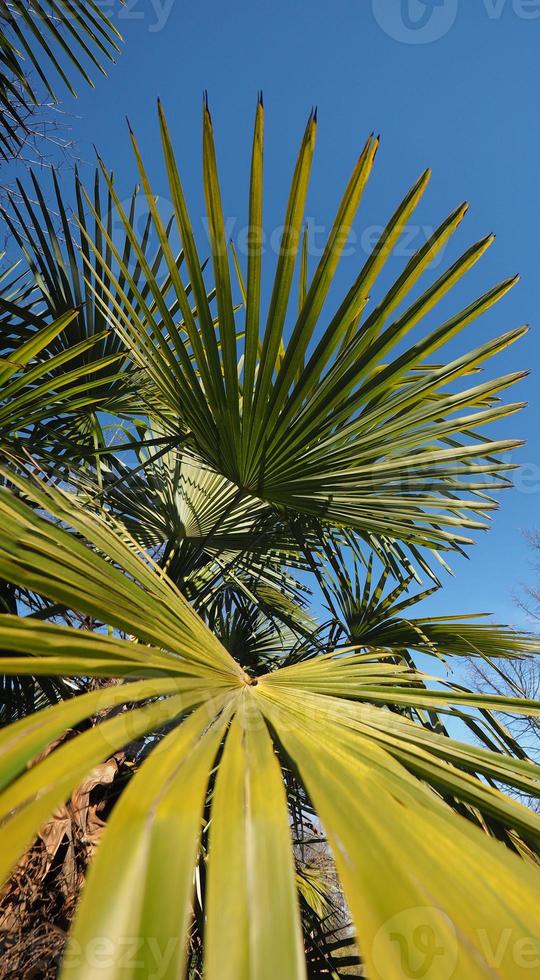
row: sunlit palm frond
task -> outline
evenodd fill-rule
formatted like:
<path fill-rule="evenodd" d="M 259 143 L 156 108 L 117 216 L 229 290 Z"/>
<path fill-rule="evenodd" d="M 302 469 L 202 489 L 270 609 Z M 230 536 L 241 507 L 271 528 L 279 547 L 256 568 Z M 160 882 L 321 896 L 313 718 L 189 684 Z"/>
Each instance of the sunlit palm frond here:
<path fill-rule="evenodd" d="M 109 329 L 106 317 L 85 283 L 84 264 L 81 255 L 88 251 L 86 239 L 75 223 L 65 194 L 61 192 L 58 175 L 52 170 L 54 209 L 44 195 L 41 181 L 31 174 L 32 187 L 27 189 L 19 179 L 16 190 L 8 192 L 9 204 L 4 213 L 6 223 L 21 254 L 19 267 L 32 287 L 28 302 L 2 294 L 0 303 L 5 319 L 9 318 L 15 346 L 38 328 L 44 321 L 53 320 L 72 310 L 77 310 L 76 315 L 63 333 L 50 341 L 46 351 L 52 356 L 64 352 L 75 344 L 95 338 L 95 344 L 79 358 L 79 363 L 91 365 L 106 357 L 117 355 L 116 370 L 110 372 L 109 404 L 114 407 L 113 399 L 119 397 L 122 390 L 118 378 L 118 370 L 126 365 L 128 359 L 126 350 L 119 337 Z M 74 209 L 77 220 L 87 233 L 93 235 L 96 249 L 104 251 L 104 260 L 111 261 L 110 252 L 103 243 L 100 228 L 89 222 L 77 172 L 74 184 Z M 111 233 L 113 216 L 110 195 L 104 190 L 96 173 L 93 191 L 93 206 L 101 220 Z M 130 263 L 130 246 L 128 241 L 123 249 L 125 263 Z M 131 214 L 135 214 L 137 195 L 135 191 L 131 197 Z M 154 254 L 150 258 L 159 265 L 159 257 Z M 138 275 L 132 265 L 132 275 Z"/>
<path fill-rule="evenodd" d="M 58 80 L 74 96 L 73 76 L 82 77 L 87 84 L 94 86 L 90 73 L 93 68 L 106 75 L 104 64 L 114 61 L 119 49 L 120 35 L 100 3 L 93 0 L 5 0 L 0 15 L 0 45 L 2 49 L 2 69 L 0 73 L 0 157 L 5 160 L 13 158 L 22 148 L 28 129 L 28 115 L 39 102 L 42 89 L 53 102 L 57 102 L 56 87 Z"/>
<path fill-rule="evenodd" d="M 113 532 L 105 520 L 81 507 L 71 495 L 13 475 L 15 491 L 0 491 L 0 576 L 85 612 L 113 629 L 108 634 L 83 632 L 14 616 L 0 616 L 0 646 L 13 654 L 5 662 L 9 671 L 34 673 L 117 677 L 125 682 L 66 701 L 15 724 L 2 733 L 0 757 L 1 870 L 5 876 L 41 825 L 91 768 L 124 744 L 145 735 L 160 734 L 110 816 L 86 884 L 70 940 L 64 974 L 86 980 L 94 967 L 83 954 L 97 938 L 111 950 L 109 977 L 121 977 L 123 936 L 137 936 L 140 960 L 149 974 L 155 949 L 168 948 L 170 976 L 184 972 L 196 867 L 202 849 L 206 857 L 204 969 L 209 980 L 306 976 L 297 879 L 284 774 L 293 769 L 324 826 L 354 923 L 360 954 L 371 978 L 382 980 L 401 976 L 401 951 L 387 931 L 413 909 L 422 910 L 421 922 L 438 944 L 455 942 L 457 972 L 474 980 L 490 975 L 489 952 L 509 921 L 517 940 L 533 935 L 538 916 L 540 818 L 486 782 L 492 779 L 540 797 L 540 769 L 530 762 L 445 738 L 399 713 L 399 707 L 437 706 L 438 711 L 476 710 L 481 706 L 540 714 L 539 703 L 460 692 L 420 672 L 367 653 L 342 650 L 250 679 L 162 572 Z M 27 764 L 57 735 L 98 711 L 105 720 L 73 737 L 28 769 Z M 512 951 L 501 954 L 500 977 L 512 978 Z M 209 824 L 201 822 L 205 806 L 209 807 Z"/>
<path fill-rule="evenodd" d="M 256 498 L 243 497 L 234 485 L 183 450 L 169 451 L 167 436 L 161 436 L 165 448 L 160 448 L 160 435 L 149 429 L 149 443 L 142 441 L 136 450 L 138 466 L 126 465 L 118 457 L 100 468 L 98 483 L 87 479 L 80 487 L 91 504 L 101 507 L 122 523 L 140 545 L 151 551 L 170 577 L 195 604 L 203 610 L 211 595 L 229 582 L 259 591 L 265 586 L 282 589 L 285 594 L 295 596 L 296 584 L 290 573 L 291 567 L 306 568 L 306 563 L 286 523 L 267 505 Z"/>
<path fill-rule="evenodd" d="M 415 595 L 409 593 L 411 578 L 388 588 L 389 569 L 384 567 L 378 579 L 373 580 L 373 561 L 369 562 L 366 572 L 353 565 L 353 574 L 349 574 L 344 555 L 334 555 L 333 565 L 337 576 L 332 580 L 332 569 L 327 565 L 328 590 L 332 597 L 342 636 L 346 641 L 371 648 L 392 648 L 396 650 L 412 650 L 437 656 L 503 658 L 529 655 L 540 652 L 538 641 L 532 634 L 520 632 L 506 626 L 486 622 L 483 615 L 414 617 L 410 613 L 411 608 L 437 591 L 436 586 Z"/>
<path fill-rule="evenodd" d="M 17 180 L 15 190 L 8 192 L 9 203 L 4 213 L 6 223 L 21 254 L 17 269 L 25 289 L 6 288 L 0 291 L 4 349 L 10 353 L 31 337 L 44 324 L 74 309 L 77 313 L 63 332 L 50 340 L 45 350 L 52 357 L 65 353 L 75 345 L 94 341 L 73 355 L 73 367 L 87 367 L 89 376 L 99 367 L 101 374 L 100 414 L 90 412 L 73 418 L 69 427 L 51 417 L 44 431 L 44 437 L 56 451 L 50 462 L 61 460 L 64 474 L 66 465 L 76 466 L 97 451 L 104 458 L 111 443 L 106 432 L 104 412 L 125 418 L 130 422 L 151 410 L 154 419 L 161 420 L 161 413 L 169 414 L 149 373 L 140 371 L 118 333 L 108 328 L 109 316 L 106 311 L 111 281 L 106 275 L 99 290 L 89 287 L 88 276 L 94 278 L 104 264 L 113 264 L 121 294 L 114 293 L 114 303 L 126 301 L 129 311 L 152 316 L 160 323 L 162 347 L 172 347 L 173 343 L 160 312 L 160 305 L 154 302 L 143 271 L 149 267 L 160 286 L 161 304 L 165 304 L 168 317 L 178 317 L 178 304 L 160 242 L 156 240 L 144 198 L 136 188 L 129 196 L 126 206 L 137 237 L 137 249 L 118 225 L 111 193 L 96 174 L 89 209 L 76 171 L 72 201 L 53 169 L 52 176 L 53 208 L 40 180 L 32 172 L 30 188 Z M 184 260 L 179 248 L 174 254 L 173 262 L 180 270 Z M 121 268 L 114 266 L 115 249 L 121 257 Z M 138 444 L 138 436 L 133 431 L 126 442 Z M 54 371 L 61 376 L 63 369 L 59 361 Z M 125 279 L 123 269 L 129 270 L 129 284 Z M 43 438 L 39 429 L 35 434 L 38 442 Z"/>
<path fill-rule="evenodd" d="M 100 339 L 99 335 L 65 348 L 61 353 L 48 357 L 43 355 L 50 344 L 67 328 L 77 315 L 77 311 L 70 311 L 37 330 L 22 344 L 9 352 L 0 362 L 0 448 L 4 453 L 8 451 L 19 453 L 23 447 L 33 446 L 37 434 L 48 419 L 64 420 L 66 416 L 75 416 L 94 410 L 102 401 L 100 371 L 107 370 L 117 359 L 113 357 L 99 359 L 90 366 L 72 366 Z"/>
<path fill-rule="evenodd" d="M 357 529 L 366 539 L 439 549 L 463 547 L 496 505 L 490 493 L 509 484 L 505 472 L 513 467 L 500 456 L 517 446 L 514 440 L 493 441 L 483 434 L 483 427 L 517 410 L 521 405 L 500 403 L 499 395 L 523 376 L 523 372 L 479 382 L 475 373 L 484 363 L 523 335 L 523 326 L 435 365 L 432 356 L 508 293 L 515 278 L 495 286 L 435 328 L 409 341 L 409 335 L 480 259 L 493 240 L 491 235 L 474 245 L 412 300 L 406 300 L 459 226 L 468 208 L 462 205 L 441 224 L 370 313 L 367 304 L 379 274 L 425 190 L 430 174 L 424 174 L 398 207 L 335 314 L 326 310 L 331 283 L 374 161 L 378 141 L 367 140 L 340 205 L 324 251 L 289 330 L 290 302 L 315 139 L 316 118 L 309 119 L 293 179 L 266 323 L 261 308 L 261 248 L 255 240 L 262 227 L 263 107 L 257 106 L 250 197 L 250 228 L 254 230 L 247 260 L 244 330 L 239 340 L 210 114 L 204 107 L 204 179 L 215 286 L 217 320 L 210 304 L 180 178 L 163 111 L 160 107 L 160 129 L 176 229 L 182 244 L 196 307 L 192 308 L 160 214 L 134 137 L 133 142 L 141 182 L 183 320 L 182 330 L 168 313 L 159 282 L 141 254 L 142 277 L 149 288 L 148 299 L 129 308 L 128 292 L 135 289 L 118 251 L 112 250 L 115 264 L 122 269 L 123 287 L 103 256 L 96 256 L 102 273 L 94 278 L 98 295 L 108 282 L 110 291 L 100 303 L 137 363 L 159 390 L 170 433 L 185 441 L 212 468 L 244 492 L 290 514 L 301 513 Z M 130 219 L 103 167 L 119 219 L 136 253 L 140 250 Z M 174 345 L 164 349 L 161 337 L 165 323 Z"/>

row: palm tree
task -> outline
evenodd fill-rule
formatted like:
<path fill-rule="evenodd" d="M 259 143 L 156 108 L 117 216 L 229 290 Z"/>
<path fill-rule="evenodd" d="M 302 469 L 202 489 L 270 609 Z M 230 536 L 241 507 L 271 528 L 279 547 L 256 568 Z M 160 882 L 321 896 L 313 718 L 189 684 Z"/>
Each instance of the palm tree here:
<path fill-rule="evenodd" d="M 482 427 L 520 408 L 499 398 L 523 373 L 479 381 L 479 366 L 525 333 L 521 327 L 451 360 L 430 358 L 512 288 L 507 280 L 411 343 L 408 335 L 490 247 L 491 236 L 475 245 L 410 302 L 407 298 L 461 222 L 467 207 L 458 207 L 411 260 L 389 291 L 369 309 L 379 274 L 429 182 L 427 172 L 403 199 L 336 312 L 327 312 L 330 286 L 374 161 L 378 141 L 369 138 L 348 183 L 321 259 L 310 278 L 302 225 L 317 122 L 310 116 L 294 172 L 267 316 L 261 310 L 263 105 L 258 101 L 249 195 L 250 243 L 245 271 L 226 241 L 210 113 L 204 105 L 204 177 L 214 285 L 207 285 L 162 107 L 158 117 L 174 215 L 169 225 L 162 219 L 134 136 L 133 147 L 151 221 L 141 241 L 104 165 L 101 174 L 124 232 L 119 245 L 91 196 L 84 198 L 96 230 L 79 214 L 82 256 L 96 313 L 113 330 L 124 373 L 138 381 L 125 389 L 120 416 L 135 450 L 120 458 L 110 445 L 82 460 L 76 424 L 57 446 L 52 424 L 46 453 L 37 443 L 8 446 L 0 495 L 0 578 L 52 611 L 36 618 L 25 605 L 0 617 L 3 670 L 7 676 L 83 679 L 88 690 L 16 721 L 1 733 L 0 870 L 8 878 L 44 823 L 94 769 L 126 745 L 138 745 L 138 764 L 108 819 L 69 934 L 63 977 L 200 976 L 224 980 L 337 976 L 360 960 L 370 980 L 399 980 L 406 975 L 516 978 L 515 945 L 535 937 L 538 909 L 540 817 L 510 795 L 515 790 L 540 798 L 540 772 L 498 720 L 497 712 L 539 715 L 539 702 L 472 692 L 444 673 L 454 657 L 498 661 L 539 652 L 535 638 L 466 618 L 409 617 L 411 582 L 427 572 L 437 588 L 436 564 L 465 548 L 496 504 L 491 493 L 509 484 L 505 454 L 520 443 L 486 438 Z M 326 926 L 328 884 L 305 856 L 311 837 L 328 849 L 342 891 L 344 919 Z M 2 307 L 22 325 L 31 298 Z M 85 376 L 85 398 L 95 389 L 95 414 L 100 421 L 100 390 Z M 298 310 L 293 313 L 291 299 L 297 262 L 300 266 Z M 159 247 L 159 264 L 148 259 L 149 235 Z M 52 306 L 36 314 L 46 323 L 59 312 Z M 512 944 L 501 945 L 501 931 L 511 928 Z M 87 628 L 67 625 L 77 613 Z M 340 928 L 351 914 L 354 934 Z M 76 398 L 65 413 L 79 417 Z"/>
<path fill-rule="evenodd" d="M 26 142 L 34 136 L 33 116 L 43 97 L 42 92 L 55 105 L 58 101 L 56 86 L 58 79 L 73 97 L 75 93 L 72 75 L 82 76 L 86 83 L 93 86 L 91 70 L 96 69 L 105 74 L 103 62 L 112 62 L 119 51 L 120 34 L 104 12 L 103 5 L 93 0 L 4 0 L 0 13 L 0 44 L 2 51 L 2 67 L 0 73 L 0 160 L 8 161 L 19 155 Z"/>

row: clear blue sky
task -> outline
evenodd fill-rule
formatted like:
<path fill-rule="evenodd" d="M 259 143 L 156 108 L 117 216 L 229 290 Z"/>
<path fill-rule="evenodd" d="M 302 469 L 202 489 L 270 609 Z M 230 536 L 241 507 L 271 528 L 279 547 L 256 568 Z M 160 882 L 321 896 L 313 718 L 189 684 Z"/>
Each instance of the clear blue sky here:
<path fill-rule="evenodd" d="M 435 173 L 417 217 L 415 244 L 460 201 L 469 200 L 472 208 L 445 262 L 489 231 L 497 232 L 497 242 L 443 312 L 463 304 L 501 279 L 520 271 L 522 284 L 458 344 L 459 349 L 527 321 L 533 328 L 526 340 L 498 358 L 500 374 L 526 366 L 534 371 L 518 394 L 530 402 L 527 411 L 498 426 L 498 433 L 529 440 L 518 458 L 534 467 L 521 482 L 527 488 L 504 493 L 490 533 L 482 536 L 467 560 L 454 559 L 455 579 L 445 578 L 446 590 L 431 602 L 433 612 L 492 611 L 505 620 L 520 621 L 511 596 L 523 580 L 535 580 L 522 530 L 540 526 L 540 478 L 531 481 L 540 463 L 539 339 L 534 327 L 539 319 L 540 129 L 540 3 L 497 0 L 364 0 L 264 0 L 205 0 L 133 0 L 118 23 L 127 45 L 109 80 L 98 81 L 96 92 L 81 91 L 72 128 L 80 156 L 91 162 L 94 141 L 127 197 L 135 175 L 123 116 L 129 115 L 154 179 L 154 191 L 166 194 L 157 135 L 155 101 L 158 94 L 165 103 L 193 213 L 202 216 L 200 110 L 202 89 L 208 89 L 217 138 L 226 214 L 237 219 L 232 238 L 245 220 L 251 130 L 257 90 L 263 89 L 266 109 L 266 221 L 269 231 L 280 222 L 298 142 L 312 104 L 320 109 L 318 143 L 307 215 L 327 226 L 364 139 L 373 129 L 383 135 L 375 172 L 357 223 L 357 246 L 344 261 L 336 288 L 344 290 L 365 258 L 362 245 L 373 226 L 381 225 L 420 172 L 429 164 Z M 396 256 L 389 270 L 394 277 L 405 260 Z"/>

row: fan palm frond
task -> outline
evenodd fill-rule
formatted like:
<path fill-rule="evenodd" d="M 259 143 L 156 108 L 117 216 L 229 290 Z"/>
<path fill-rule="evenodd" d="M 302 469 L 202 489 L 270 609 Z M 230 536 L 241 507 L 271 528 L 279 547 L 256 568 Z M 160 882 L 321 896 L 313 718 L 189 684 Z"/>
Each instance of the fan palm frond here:
<path fill-rule="evenodd" d="M 112 676 L 124 681 L 49 708 L 4 730 L 1 741 L 0 868 L 5 876 L 45 820 L 93 766 L 141 735 L 161 734 L 114 808 L 89 874 L 75 922 L 67 961 L 72 975 L 84 980 L 92 969 L 83 953 L 98 936 L 111 949 L 110 976 L 120 977 L 122 937 L 136 935 L 147 974 L 154 947 L 171 951 L 170 976 L 184 971 L 195 874 L 201 846 L 207 851 L 204 966 L 208 980 L 245 977 L 306 977 L 295 863 L 282 767 L 293 769 L 323 824 L 353 919 L 361 957 L 372 978 L 400 977 L 400 950 L 388 934 L 388 926 L 416 908 L 438 944 L 454 942 L 458 972 L 476 980 L 490 975 L 488 947 L 510 920 L 517 939 L 533 935 L 538 916 L 540 818 L 485 781 L 494 779 L 540 797 L 540 769 L 532 763 L 450 740 L 395 712 L 397 706 L 437 705 L 438 710 L 492 708 L 540 714 L 539 703 L 456 692 L 419 672 L 382 661 L 376 652 L 339 651 L 251 679 L 192 609 L 162 571 L 113 532 L 105 520 L 78 505 L 71 495 L 14 475 L 15 491 L 0 491 L 0 576 L 85 612 L 113 629 L 107 633 L 89 633 L 13 616 L 0 616 L 0 644 L 13 655 L 4 664 L 12 673 Z M 27 769 L 28 763 L 59 734 L 87 716 L 114 706 L 127 708 L 74 737 Z M 515 965 L 509 951 L 498 968 L 502 977 L 511 977 Z M 505 827 L 509 847 L 485 831 Z M 203 810 L 209 798 L 210 823 L 201 831 Z M 403 860 L 404 851 L 415 858 L 413 867 Z"/>
<path fill-rule="evenodd" d="M 57 102 L 56 85 L 58 79 L 72 95 L 76 95 L 71 77 L 80 75 L 88 85 L 94 86 L 89 70 L 96 69 L 105 75 L 104 63 L 113 62 L 120 49 L 121 36 L 103 9 L 103 5 L 93 0 L 5 0 L 0 15 L 0 45 L 2 49 L 2 69 L 0 73 L 0 158 L 10 160 L 22 147 L 28 128 L 27 116 L 40 101 L 39 86 L 44 89 L 53 102 Z M 34 74 L 37 84 L 31 79 Z"/>
<path fill-rule="evenodd" d="M 342 555 L 334 556 L 333 566 L 337 572 L 337 578 L 332 581 L 332 571 L 327 567 L 328 587 L 334 599 L 333 608 L 339 610 L 342 633 L 349 642 L 368 647 L 410 650 L 440 656 L 487 657 L 503 658 L 523 656 L 539 652 L 538 640 L 531 634 L 516 631 L 507 626 L 492 624 L 484 620 L 488 614 L 415 617 L 410 615 L 409 610 L 416 604 L 426 599 L 439 589 L 435 586 L 411 596 L 408 592 L 412 579 L 407 579 L 388 589 L 389 569 L 384 567 L 377 581 L 373 581 L 373 559 L 369 561 L 365 577 L 361 578 L 363 570 L 355 566 L 351 576 L 347 569 L 347 563 Z"/>
<path fill-rule="evenodd" d="M 76 310 L 65 313 L 48 325 L 44 325 L 23 343 L 0 361 L 0 449 L 4 452 L 20 452 L 22 448 L 33 444 L 45 421 L 52 418 L 63 420 L 67 416 L 94 409 L 102 402 L 99 372 L 106 369 L 117 360 L 114 356 L 100 359 L 90 366 L 73 366 L 94 344 L 100 341 L 100 334 L 72 346 L 51 357 L 43 357 L 44 350 L 67 328 L 77 315 Z"/>
<path fill-rule="evenodd" d="M 523 326 L 436 365 L 432 356 L 490 309 L 515 284 L 515 277 L 495 286 L 435 328 L 411 342 L 409 335 L 480 259 L 493 240 L 491 235 L 471 247 L 407 306 L 407 298 L 461 223 L 467 208 L 459 206 L 411 259 L 388 293 L 369 311 L 368 302 L 379 274 L 427 186 L 429 173 L 424 174 L 398 207 L 344 299 L 333 314 L 325 312 L 331 283 L 374 161 L 378 143 L 370 137 L 359 158 L 341 202 L 324 251 L 291 329 L 287 329 L 293 276 L 301 240 L 301 230 L 316 133 L 316 118 L 309 119 L 294 174 L 266 323 L 261 308 L 261 249 L 253 241 L 248 249 L 243 340 L 239 339 L 210 113 L 204 105 L 204 176 L 218 319 L 212 311 L 163 108 L 159 110 L 161 136 L 176 229 L 182 243 L 195 304 L 192 308 L 134 136 L 133 143 L 141 183 L 183 319 L 181 331 L 166 306 L 160 284 L 144 257 L 128 215 L 102 163 L 103 171 L 118 217 L 138 257 L 148 294 L 145 300 L 95 213 L 121 277 L 93 247 L 96 300 L 130 351 L 131 357 L 158 389 L 170 434 L 184 441 L 210 467 L 242 491 L 285 513 L 300 513 L 355 529 L 368 540 L 390 541 L 415 548 L 456 549 L 471 542 L 470 532 L 486 526 L 486 519 L 496 505 L 490 492 L 508 485 L 506 454 L 519 444 L 514 440 L 492 440 L 483 434 L 483 427 L 517 410 L 521 403 L 503 404 L 499 396 L 525 374 L 521 372 L 478 383 L 476 372 L 485 362 L 525 334 Z M 262 235 L 263 107 L 259 103 L 256 116 L 250 197 L 250 227 Z M 164 323 L 172 343 L 165 348 L 162 337 Z"/>

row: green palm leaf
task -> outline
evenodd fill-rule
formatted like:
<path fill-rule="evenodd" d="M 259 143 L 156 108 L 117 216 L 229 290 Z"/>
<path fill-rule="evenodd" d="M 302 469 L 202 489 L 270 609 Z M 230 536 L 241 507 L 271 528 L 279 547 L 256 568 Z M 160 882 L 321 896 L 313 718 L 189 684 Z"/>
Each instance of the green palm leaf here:
<path fill-rule="evenodd" d="M 167 948 L 169 959 L 164 976 L 176 977 L 184 972 L 196 869 L 202 852 L 207 854 L 205 954 L 207 976 L 243 978 L 305 977 L 306 973 L 301 937 L 297 887 L 283 773 L 295 770 L 325 828 L 354 920 L 361 955 L 371 977 L 398 980 L 403 976 L 399 944 L 392 937 L 414 907 L 437 945 L 455 951 L 457 972 L 476 979 L 493 975 L 488 953 L 509 923 L 517 940 L 533 936 L 539 910 L 539 871 L 531 857 L 540 844 L 540 818 L 485 781 L 495 779 L 540 797 L 540 768 L 530 762 L 450 740 L 396 712 L 396 706 L 438 705 L 442 711 L 482 706 L 540 714 L 540 703 L 459 693 L 422 673 L 384 661 L 376 648 L 363 654 L 343 650 L 250 679 L 167 578 L 127 537 L 116 534 L 106 520 L 78 505 L 72 495 L 12 474 L 13 489 L 0 492 L 0 576 L 87 613 L 113 629 L 106 636 L 16 617 L 0 617 L 0 645 L 12 655 L 7 670 L 29 669 L 55 674 L 113 676 L 121 682 L 50 708 L 3 730 L 0 745 L 2 871 L 5 876 L 49 814 L 66 798 L 88 770 L 127 742 L 146 736 L 154 746 L 109 819 L 80 904 L 62 975 L 89 978 L 94 967 L 88 953 L 97 937 L 107 940 L 109 955 L 103 968 L 109 979 L 136 975 L 123 958 L 125 936 L 136 936 L 147 973 Z M 94 713 L 103 719 L 28 768 L 37 753 L 59 733 Z M 516 965 L 507 949 L 497 969 L 501 977 L 515 980 Z M 521 857 L 491 833 L 503 828 Z M 120 715 L 106 710 L 123 704 Z"/>
<path fill-rule="evenodd" d="M 280 590 L 285 597 L 296 598 L 301 594 L 299 584 L 286 567 L 305 568 L 306 564 L 290 531 L 279 515 L 259 500 L 241 496 L 237 488 L 226 479 L 181 450 L 153 449 L 153 443 L 160 443 L 156 431 L 149 430 L 150 448 L 143 440 L 136 451 L 140 464 L 134 469 L 115 457 L 100 465 L 99 480 L 79 479 L 80 497 L 99 509 L 103 507 L 120 522 L 141 546 L 151 552 L 170 577 L 203 614 L 212 600 L 223 588 L 236 587 L 251 596 L 255 591 L 262 601 L 263 589 Z"/>
<path fill-rule="evenodd" d="M 100 4 L 91 0 L 10 0 L 3 5 L 0 20 L 0 43 L 3 63 L 0 75 L 0 157 L 6 160 L 12 158 L 22 147 L 28 131 L 27 116 L 39 102 L 40 93 L 31 82 L 31 73 L 34 73 L 50 98 L 57 102 L 56 83 L 58 78 L 72 95 L 76 95 L 71 75 L 81 76 L 87 84 L 94 86 L 88 69 L 96 69 L 105 75 L 104 63 L 112 62 L 119 51 L 120 35 Z"/>
<path fill-rule="evenodd" d="M 141 254 L 142 275 L 159 316 L 139 300 L 139 289 L 100 223 L 119 275 L 85 236 L 96 260 L 93 270 L 96 301 L 114 326 L 135 362 L 156 386 L 170 437 L 183 440 L 200 459 L 244 493 L 289 514 L 300 513 L 352 528 L 380 548 L 385 540 L 410 547 L 459 548 L 470 542 L 470 531 L 483 527 L 495 503 L 489 492 L 509 484 L 505 473 L 513 466 L 501 457 L 519 444 L 514 440 L 493 441 L 483 434 L 483 427 L 517 410 L 521 405 L 500 403 L 500 394 L 523 376 L 523 372 L 471 385 L 468 379 L 488 360 L 525 334 L 520 327 L 439 365 L 431 362 L 432 355 L 494 305 L 513 286 L 515 279 L 504 281 L 412 343 L 407 337 L 479 260 L 491 243 L 491 235 L 471 247 L 412 302 L 407 297 L 460 224 L 467 207 L 458 207 L 411 260 L 387 294 L 369 313 L 368 301 L 378 276 L 428 183 L 425 173 L 397 209 L 344 300 L 333 315 L 326 312 L 330 286 L 374 161 L 377 142 L 368 140 L 344 194 L 325 249 L 308 286 L 304 253 L 301 309 L 289 329 L 291 284 L 301 241 L 301 230 L 317 122 L 310 117 L 294 174 L 265 328 L 260 305 L 261 256 L 256 242 L 248 247 L 247 285 L 240 276 L 246 307 L 243 341 L 235 324 L 232 289 L 210 113 L 204 104 L 204 174 L 217 309 L 215 318 L 201 272 L 201 263 L 163 110 L 159 110 L 162 143 L 177 231 L 181 239 L 196 306 L 192 309 L 134 137 L 133 141 L 140 178 L 183 319 L 181 331 L 168 314 L 159 282 Z M 256 233 L 262 219 L 262 107 L 257 108 L 250 196 L 251 218 Z M 110 194 L 135 253 L 141 253 L 135 232 L 103 165 Z M 163 348 L 162 323 L 166 321 L 172 347 Z"/>
<path fill-rule="evenodd" d="M 8 354 L 12 354 L 46 322 L 54 320 L 75 309 L 76 313 L 62 333 L 50 338 L 43 352 L 51 357 L 50 374 L 62 385 L 65 368 L 61 355 L 70 360 L 70 368 L 80 369 L 82 380 L 92 385 L 95 371 L 100 370 L 100 412 L 91 409 L 73 413 L 68 424 L 64 418 L 49 417 L 34 428 L 36 455 L 46 444 L 48 466 L 65 477 L 66 466 L 76 467 L 94 460 L 99 483 L 101 464 L 107 456 L 112 456 L 116 443 L 107 436 L 104 412 L 114 415 L 144 413 L 147 404 L 153 402 L 158 416 L 159 410 L 151 383 L 136 370 L 120 337 L 108 327 L 108 321 L 85 279 L 84 269 L 92 254 L 85 236 L 91 236 L 94 250 L 107 262 L 112 262 L 112 252 L 102 236 L 100 222 L 112 233 L 113 212 L 110 195 L 103 187 L 96 172 L 92 200 L 92 209 L 99 221 L 88 215 L 77 172 L 74 184 L 74 212 L 82 230 L 74 223 L 66 194 L 62 194 L 57 176 L 53 170 L 53 187 L 57 217 L 56 222 L 36 177 L 32 174 L 32 193 L 18 180 L 16 193 L 8 193 L 9 205 L 4 214 L 7 225 L 21 252 L 19 277 L 7 282 L 0 295 L 0 309 L 3 325 L 3 343 Z M 163 294 L 168 300 L 167 313 L 172 317 L 177 312 L 174 297 L 169 298 L 170 286 L 161 248 L 150 236 L 150 221 L 145 219 L 139 248 L 159 280 Z M 120 235 L 118 243 L 123 262 L 129 266 L 132 280 L 139 283 L 142 268 L 128 238 Z M 141 196 L 136 187 L 129 200 L 130 219 L 135 222 Z M 139 434 L 128 425 L 127 447 L 138 446 Z M 141 303 L 148 294 L 148 287 L 141 283 Z M 175 255 L 175 261 L 181 266 L 182 253 Z M 128 290 L 130 304 L 136 301 Z M 170 439 L 157 443 L 166 447 Z M 146 387 L 144 402 L 139 396 Z"/>
<path fill-rule="evenodd" d="M 376 584 L 372 584 L 373 560 L 369 561 L 365 580 L 362 582 L 362 570 L 355 563 L 353 574 L 348 574 L 346 556 L 337 549 L 326 568 L 327 588 L 337 615 L 337 636 L 343 641 L 361 646 L 399 650 L 411 650 L 440 657 L 450 656 L 502 658 L 517 657 L 539 652 L 538 640 L 531 635 L 485 621 L 485 615 L 418 617 L 409 615 L 411 607 L 427 598 L 437 591 L 437 585 L 412 597 L 408 592 L 412 577 L 403 580 L 387 590 L 390 568 L 384 568 Z"/>
<path fill-rule="evenodd" d="M 67 328 L 77 315 L 77 311 L 70 311 L 34 332 L 29 338 L 0 361 L 0 446 L 1 450 L 19 450 L 25 444 L 30 445 L 42 423 L 54 416 L 58 419 L 95 409 L 102 401 L 99 372 L 108 368 L 117 361 L 115 356 L 99 359 L 89 367 L 73 367 L 71 362 L 76 362 L 101 340 L 100 334 L 66 348 L 60 353 L 48 358 L 42 356 L 47 347 Z"/>

